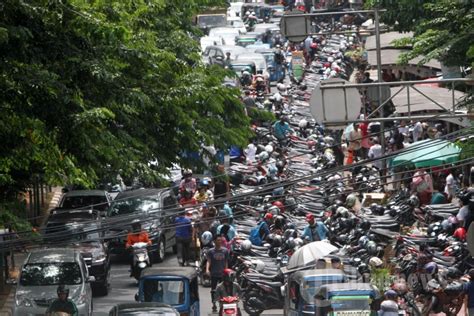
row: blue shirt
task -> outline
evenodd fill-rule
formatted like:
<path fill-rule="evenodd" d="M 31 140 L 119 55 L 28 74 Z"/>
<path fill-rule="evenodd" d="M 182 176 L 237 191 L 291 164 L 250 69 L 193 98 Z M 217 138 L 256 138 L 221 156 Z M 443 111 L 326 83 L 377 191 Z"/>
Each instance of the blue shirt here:
<path fill-rule="evenodd" d="M 192 236 L 192 232 L 191 219 L 188 218 L 183 216 L 180 216 L 175 218 L 176 230 L 176 237 L 183 238 L 191 238 Z"/>
<path fill-rule="evenodd" d="M 311 227 L 310 225 L 306 226 L 303 232 L 302 238 L 304 239 L 308 237 L 310 241 L 317 241 L 313 236 L 314 228 L 316 232 L 319 236 L 319 240 L 323 240 L 327 239 L 327 234 L 328 230 L 325 225 L 321 222 L 317 221 L 315 226 Z"/>
<path fill-rule="evenodd" d="M 229 152 L 229 156 L 232 157 L 240 157 L 241 155 L 241 149 L 239 147 L 232 145 L 230 148 Z"/>
<path fill-rule="evenodd" d="M 273 129 L 275 137 L 280 140 L 286 138 L 286 135 L 292 130 L 288 123 L 287 122 L 281 123 L 281 121 L 277 121 L 273 126 Z"/>

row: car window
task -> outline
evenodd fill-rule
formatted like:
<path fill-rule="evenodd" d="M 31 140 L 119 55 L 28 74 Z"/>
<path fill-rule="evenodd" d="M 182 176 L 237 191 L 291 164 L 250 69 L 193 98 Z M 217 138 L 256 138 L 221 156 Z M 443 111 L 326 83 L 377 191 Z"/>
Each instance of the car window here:
<path fill-rule="evenodd" d="M 210 47 L 206 48 L 203 54 L 204 56 L 208 56 L 209 54 L 210 48 L 208 48 Z"/>
<path fill-rule="evenodd" d="M 61 204 L 62 208 L 74 209 L 79 208 L 89 207 L 93 205 L 93 208 L 100 211 L 105 211 L 108 207 L 108 201 L 106 195 L 100 196 L 65 196 Z"/>
<path fill-rule="evenodd" d="M 160 207 L 160 199 L 148 196 L 142 196 L 144 197 L 126 198 L 121 198 L 113 201 L 111 206 L 107 212 L 107 215 L 110 216 L 129 214 L 137 212 L 145 212 L 158 211 Z"/>
<path fill-rule="evenodd" d="M 24 265 L 21 272 L 20 284 L 24 286 L 41 286 L 65 284 L 70 285 L 82 284 L 82 279 L 81 270 L 78 264 L 74 262 L 66 262 L 64 263 L 33 263 Z"/>
<path fill-rule="evenodd" d="M 146 279 L 144 285 L 144 296 L 145 302 L 158 302 L 167 304 L 172 305 L 180 305 L 184 303 L 185 296 L 184 289 L 184 282 L 176 280 L 162 280 Z"/>
<path fill-rule="evenodd" d="M 218 50 L 220 49 L 216 50 L 216 56 L 219 56 L 224 57 L 224 55 L 222 51 L 223 50 Z"/>
<path fill-rule="evenodd" d="M 216 54 L 216 50 L 214 49 L 210 49 L 209 52 L 208 56 L 210 57 L 214 57 Z"/>

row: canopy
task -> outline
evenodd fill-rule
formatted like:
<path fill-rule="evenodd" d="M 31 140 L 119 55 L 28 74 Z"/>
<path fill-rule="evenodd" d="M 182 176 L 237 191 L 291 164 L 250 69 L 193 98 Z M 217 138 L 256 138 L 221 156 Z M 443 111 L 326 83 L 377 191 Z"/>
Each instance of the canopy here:
<path fill-rule="evenodd" d="M 420 141 L 413 144 L 407 148 L 408 152 L 402 153 L 395 157 L 392 161 L 392 166 L 394 167 L 404 165 L 414 164 L 417 168 L 424 167 L 430 167 L 437 166 L 448 163 L 453 163 L 458 160 L 461 149 L 454 144 L 446 140 L 438 140 L 440 139 L 433 140 L 429 139 L 427 140 Z"/>
<path fill-rule="evenodd" d="M 291 257 L 288 264 L 287 269 L 290 270 L 299 268 L 307 266 L 311 264 L 315 264 L 317 260 L 326 256 L 334 252 L 338 251 L 338 248 L 334 246 L 328 242 L 324 241 L 315 241 L 303 246 L 294 253 Z"/>

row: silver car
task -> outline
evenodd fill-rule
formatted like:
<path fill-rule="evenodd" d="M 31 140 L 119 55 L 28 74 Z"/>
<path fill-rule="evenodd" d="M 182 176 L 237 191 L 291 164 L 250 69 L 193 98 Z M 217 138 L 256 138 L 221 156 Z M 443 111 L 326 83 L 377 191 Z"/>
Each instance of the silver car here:
<path fill-rule="evenodd" d="M 15 295 L 15 303 L 13 309 L 13 315 L 44 315 L 47 309 L 50 305 L 57 297 L 57 287 L 61 284 L 67 285 L 70 291 L 68 296 L 76 305 L 80 315 L 92 315 L 92 293 L 90 283 L 94 278 L 89 276 L 87 268 L 80 252 L 74 249 L 58 248 L 51 248 L 31 251 L 21 269 Z"/>

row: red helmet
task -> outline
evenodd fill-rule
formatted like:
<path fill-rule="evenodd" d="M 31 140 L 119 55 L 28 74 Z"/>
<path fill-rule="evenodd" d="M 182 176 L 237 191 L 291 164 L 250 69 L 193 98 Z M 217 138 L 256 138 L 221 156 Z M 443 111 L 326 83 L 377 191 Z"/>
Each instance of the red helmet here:
<path fill-rule="evenodd" d="M 234 270 L 227 268 L 223 270 L 223 281 L 232 282 L 234 281 L 235 274 Z"/>
<path fill-rule="evenodd" d="M 466 229 L 462 227 L 456 229 L 453 235 L 454 238 L 456 238 L 461 241 L 465 241 L 466 239 Z"/>
<path fill-rule="evenodd" d="M 235 271 L 229 268 L 227 268 L 223 270 L 223 276 L 229 276 L 233 274 L 234 272 Z"/>
<path fill-rule="evenodd" d="M 283 213 L 285 209 L 284 204 L 280 201 L 276 201 L 271 204 L 274 206 L 276 206 L 281 210 L 279 211 Z"/>
<path fill-rule="evenodd" d="M 307 222 L 311 222 L 314 221 L 314 215 L 310 213 L 309 212 L 306 216 L 306 220 Z"/>
<path fill-rule="evenodd" d="M 273 214 L 271 213 L 266 213 L 264 217 L 265 220 L 269 220 L 273 219 Z"/>

